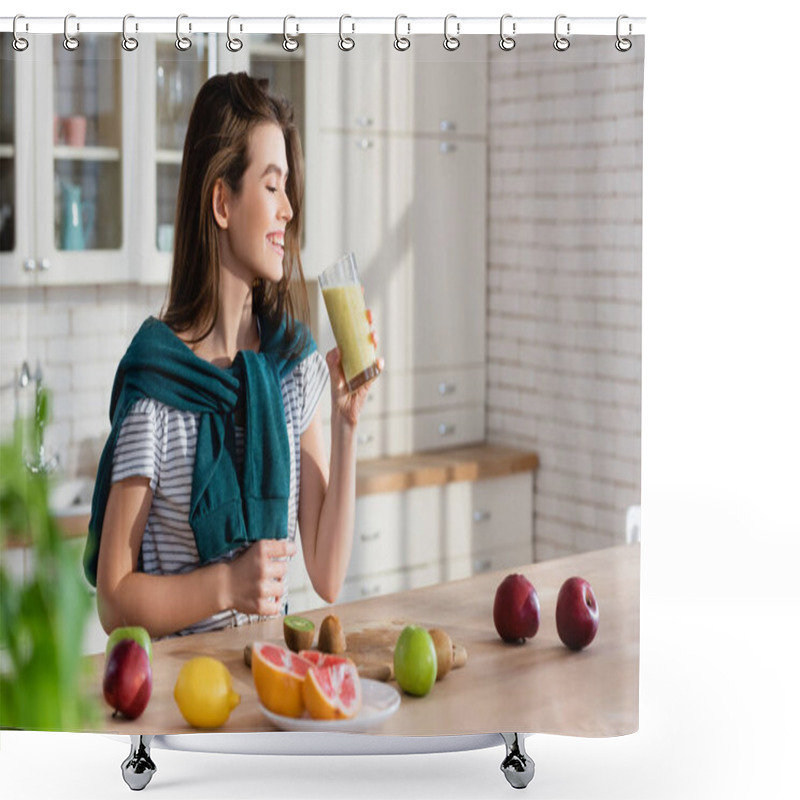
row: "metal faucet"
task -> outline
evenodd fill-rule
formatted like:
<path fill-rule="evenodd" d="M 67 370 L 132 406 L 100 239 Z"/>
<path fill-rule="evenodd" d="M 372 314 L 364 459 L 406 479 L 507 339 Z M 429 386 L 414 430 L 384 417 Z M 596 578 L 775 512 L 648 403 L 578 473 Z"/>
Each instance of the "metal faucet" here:
<path fill-rule="evenodd" d="M 26 466 L 32 474 L 49 474 L 59 467 L 60 460 L 57 454 L 48 460 L 45 458 L 44 437 L 45 420 L 43 415 L 39 413 L 40 405 L 43 401 L 43 374 L 40 362 L 37 361 L 36 370 L 33 376 L 35 383 L 35 405 L 36 411 L 34 423 L 34 447 L 36 451 L 36 456 L 34 460 L 25 460 Z M 0 386 L 0 390 L 4 391 L 10 389 L 14 389 L 14 415 L 15 423 L 20 417 L 20 391 L 27 389 L 31 381 L 31 371 L 27 361 L 23 361 L 19 373 L 15 375 L 14 380 Z"/>
<path fill-rule="evenodd" d="M 27 468 L 33 474 L 42 474 L 49 475 L 59 466 L 60 460 L 58 454 L 45 461 L 44 434 L 45 421 L 44 414 L 39 413 L 40 403 L 44 402 L 43 389 L 43 375 L 41 364 L 38 359 L 34 376 L 35 384 L 35 406 L 36 410 L 35 419 L 35 435 L 36 461 L 26 461 Z M 23 368 L 28 365 L 23 364 Z"/>

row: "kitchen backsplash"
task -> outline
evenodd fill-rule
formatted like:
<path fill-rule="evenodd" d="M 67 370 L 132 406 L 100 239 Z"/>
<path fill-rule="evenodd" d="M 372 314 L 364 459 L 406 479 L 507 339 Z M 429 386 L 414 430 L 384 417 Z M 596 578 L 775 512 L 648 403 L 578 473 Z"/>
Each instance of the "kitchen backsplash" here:
<path fill-rule="evenodd" d="M 487 432 L 491 442 L 531 447 L 539 453 L 541 466 L 536 475 L 535 555 L 538 560 L 625 542 L 625 509 L 640 502 L 641 384 L 641 234 L 643 42 L 621 55 L 605 37 L 583 37 L 565 54 L 539 47 L 534 58 L 511 61 L 495 46 L 490 49 L 489 153 L 488 382 Z"/>
<path fill-rule="evenodd" d="M 24 360 L 28 363 L 31 375 L 35 373 L 37 363 L 41 365 L 43 385 L 52 392 L 52 413 L 46 436 L 47 457 L 57 453 L 65 474 L 93 474 L 104 439 L 110 428 L 108 414 L 110 391 L 117 365 L 135 331 L 147 315 L 159 313 L 165 294 L 164 287 L 145 287 L 137 285 L 31 288 L 3 288 L 0 306 L 0 360 L 3 386 L 16 379 Z M 14 416 L 15 396 L 11 390 L 2 393 L 2 435 L 9 434 Z M 27 390 L 18 390 L 17 399 L 22 410 L 32 407 L 33 385 L 31 381 Z"/>

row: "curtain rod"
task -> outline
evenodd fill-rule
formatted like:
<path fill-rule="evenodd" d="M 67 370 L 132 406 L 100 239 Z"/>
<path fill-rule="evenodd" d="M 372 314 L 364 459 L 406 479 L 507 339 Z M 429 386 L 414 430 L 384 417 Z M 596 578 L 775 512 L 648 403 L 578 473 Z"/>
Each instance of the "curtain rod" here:
<path fill-rule="evenodd" d="M 292 36 L 304 34 L 395 34 L 396 30 L 405 37 L 420 34 L 443 34 L 445 30 L 445 17 L 357 17 L 347 15 L 343 18 L 335 17 L 205 17 L 181 15 L 179 24 L 181 35 L 211 33 L 224 34 L 230 31 L 236 34 L 282 34 L 286 31 Z M 17 34 L 64 34 L 66 27 L 71 37 L 84 33 L 122 33 L 123 24 L 122 17 L 84 17 L 76 15 L 65 17 L 31 17 L 19 15 L 16 26 Z M 618 18 L 593 18 L 558 15 L 557 25 L 560 33 L 568 35 L 618 35 Z M 450 14 L 446 28 L 452 35 L 499 34 L 501 24 L 500 17 L 460 17 Z M 505 14 L 503 28 L 507 35 L 554 34 L 555 17 L 516 17 Z M 176 33 L 178 17 L 137 17 L 129 14 L 126 25 L 127 33 Z M 624 36 L 644 35 L 645 17 L 623 17 L 621 31 Z M 14 32 L 14 17 L 0 17 L 0 32 Z"/>

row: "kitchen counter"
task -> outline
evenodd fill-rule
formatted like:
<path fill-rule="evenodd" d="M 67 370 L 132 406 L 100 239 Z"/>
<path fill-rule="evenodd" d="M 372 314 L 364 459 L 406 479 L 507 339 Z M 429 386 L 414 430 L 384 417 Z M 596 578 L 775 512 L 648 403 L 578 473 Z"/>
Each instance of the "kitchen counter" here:
<path fill-rule="evenodd" d="M 425 698 L 403 695 L 400 710 L 371 731 L 380 735 L 447 735 L 518 731 L 597 737 L 628 734 L 638 729 L 639 621 L 639 545 L 630 545 L 600 550 L 476 576 L 467 579 L 305 612 L 317 625 L 332 611 L 340 617 L 346 634 L 380 623 L 402 626 L 405 622 L 443 628 L 469 652 L 466 665 L 449 673 Z M 154 642 L 153 671 L 155 689 L 144 715 L 134 721 L 113 718 L 107 706 L 102 731 L 123 734 L 161 734 L 198 733 L 183 720 L 171 694 L 179 671 L 185 661 L 199 654 L 221 659 L 232 673 L 234 689 L 241 695 L 241 702 L 218 732 L 260 732 L 276 730 L 260 711 L 252 677 L 242 658 L 245 645 L 256 640 L 283 643 L 281 619 L 274 619 L 239 628 Z M 495 632 L 492 614 L 495 589 L 510 572 L 521 572 L 532 581 L 539 595 L 542 617 L 538 634 L 523 645 L 505 644 Z M 575 653 L 560 644 L 555 627 L 555 603 L 562 582 L 575 574 L 591 582 L 598 600 L 600 625 L 596 639 L 586 650 Z M 91 657 L 97 694 L 101 697 L 102 655 Z"/>

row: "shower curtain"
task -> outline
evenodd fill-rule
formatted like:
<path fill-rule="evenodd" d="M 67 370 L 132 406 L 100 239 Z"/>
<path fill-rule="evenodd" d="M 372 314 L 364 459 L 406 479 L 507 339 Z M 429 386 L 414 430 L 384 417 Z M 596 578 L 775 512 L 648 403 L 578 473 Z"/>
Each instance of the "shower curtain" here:
<path fill-rule="evenodd" d="M 163 310 L 175 236 L 175 204 L 188 116 L 199 88 L 210 75 L 247 70 L 293 102 L 306 162 L 302 257 L 309 296 L 311 329 L 322 355 L 337 345 L 317 278 L 340 254 L 354 251 L 384 364 L 359 423 L 354 546 L 344 586 L 333 605 L 318 596 L 298 556 L 289 572 L 288 611 L 320 625 L 328 614 L 339 616 L 364 689 L 364 727 L 346 721 L 337 728 L 384 735 L 437 736 L 513 730 L 586 736 L 622 736 L 638 729 L 640 439 L 641 435 L 642 127 L 644 36 L 631 36 L 625 19 L 606 21 L 617 35 L 580 35 L 580 22 L 556 18 L 551 33 L 526 34 L 511 16 L 497 21 L 497 33 L 469 34 L 469 21 L 452 16 L 424 35 L 398 16 L 393 35 L 365 33 L 345 17 L 325 33 L 302 33 L 302 19 L 286 18 L 282 34 L 244 33 L 232 17 L 225 33 L 204 33 L 177 19 L 175 33 L 146 33 L 130 18 L 122 34 L 81 31 L 66 18 L 64 36 L 25 32 L 22 19 L 0 37 L 0 313 L 2 317 L 3 554 L 2 727 L 126 733 L 192 733 L 172 695 L 179 668 L 194 656 L 209 655 L 225 664 L 241 700 L 219 731 L 321 730 L 306 714 L 294 723 L 266 709 L 242 653 L 255 641 L 285 644 L 280 620 L 154 643 L 151 701 L 136 720 L 114 715 L 101 690 L 107 640 L 80 563 L 98 458 L 109 431 L 108 405 L 116 367 L 142 320 Z M 396 644 L 406 626 L 444 632 L 456 661 L 449 673 L 415 694 Z M 581 638 L 581 617 L 599 610 L 597 630 Z M 330 399 L 322 394 L 323 431 L 330 450 Z M 590 585 L 594 600 L 582 588 L 561 587 L 575 576 Z"/>

